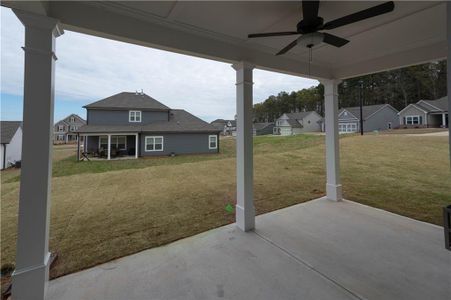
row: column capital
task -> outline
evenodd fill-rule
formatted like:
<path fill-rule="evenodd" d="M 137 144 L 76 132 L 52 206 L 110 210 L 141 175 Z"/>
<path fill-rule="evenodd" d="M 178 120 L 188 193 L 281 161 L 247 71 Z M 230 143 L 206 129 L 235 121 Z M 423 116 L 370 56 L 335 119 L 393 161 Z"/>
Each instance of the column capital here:
<path fill-rule="evenodd" d="M 36 14 L 31 13 L 21 10 L 17 9 L 13 9 L 13 11 L 18 18 L 25 27 L 36 28 L 43 30 L 49 30 L 53 31 L 54 36 L 57 37 L 61 36 L 64 32 L 59 21 L 59 20 L 47 16 Z"/>
<path fill-rule="evenodd" d="M 253 70 L 255 67 L 256 66 L 248 62 L 244 61 L 242 61 L 232 64 L 232 68 L 238 71 L 239 70 L 244 69 L 249 70 Z"/>
<path fill-rule="evenodd" d="M 324 86 L 329 85 L 333 85 L 333 84 L 337 85 L 341 83 L 343 81 L 340 79 L 327 79 L 321 78 L 323 79 L 318 79 L 320 83 L 324 85 Z"/>

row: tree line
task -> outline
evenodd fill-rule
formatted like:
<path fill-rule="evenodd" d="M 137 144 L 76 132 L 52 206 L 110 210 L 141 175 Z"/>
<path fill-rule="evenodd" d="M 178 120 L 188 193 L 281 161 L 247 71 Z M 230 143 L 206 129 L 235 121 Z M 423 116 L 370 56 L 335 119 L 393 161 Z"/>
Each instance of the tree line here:
<path fill-rule="evenodd" d="M 399 110 L 411 103 L 415 103 L 420 100 L 434 100 L 446 96 L 447 90 L 446 74 L 447 62 L 444 60 L 435 62 L 367 75 L 344 80 L 338 87 L 339 95 L 339 107 L 346 107 L 359 106 L 360 101 L 359 95 L 361 92 L 364 105 L 385 104 L 389 104 Z M 275 95 L 270 96 L 264 101 L 253 106 L 254 118 L 255 122 L 273 122 L 284 113 L 304 111 L 315 111 L 324 116 L 324 86 L 321 84 L 312 87 L 289 93 L 283 91 Z"/>

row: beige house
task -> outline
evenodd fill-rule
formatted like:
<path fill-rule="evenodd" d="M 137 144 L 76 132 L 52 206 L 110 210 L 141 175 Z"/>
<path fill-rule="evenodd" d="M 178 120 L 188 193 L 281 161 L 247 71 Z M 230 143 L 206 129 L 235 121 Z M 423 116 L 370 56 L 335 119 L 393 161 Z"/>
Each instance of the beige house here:
<path fill-rule="evenodd" d="M 273 134 L 286 136 L 289 135 L 294 135 L 309 132 L 321 132 L 322 130 L 323 119 L 317 112 L 313 111 L 309 111 L 307 112 L 285 113 L 275 121 L 275 126 L 273 129 Z"/>
<path fill-rule="evenodd" d="M 421 100 L 414 104 L 410 104 L 398 113 L 401 126 L 401 128 L 426 128 L 428 127 L 437 128 L 441 127 L 446 129 L 449 125 L 448 114 L 448 101 L 447 97 L 445 97 L 435 100 Z"/>

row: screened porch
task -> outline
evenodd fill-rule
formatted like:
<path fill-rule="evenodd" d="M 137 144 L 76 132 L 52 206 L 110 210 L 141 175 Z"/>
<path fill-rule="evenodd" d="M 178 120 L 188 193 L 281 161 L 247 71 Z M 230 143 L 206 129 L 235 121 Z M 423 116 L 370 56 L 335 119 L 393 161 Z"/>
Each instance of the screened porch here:
<path fill-rule="evenodd" d="M 78 143 L 78 160 L 105 159 L 109 160 L 114 159 L 120 159 L 137 158 L 139 153 L 138 142 L 139 141 L 138 134 L 132 133 L 125 134 L 121 133 L 119 134 L 107 134 L 85 135 L 80 135 L 84 137 L 83 144 Z"/>

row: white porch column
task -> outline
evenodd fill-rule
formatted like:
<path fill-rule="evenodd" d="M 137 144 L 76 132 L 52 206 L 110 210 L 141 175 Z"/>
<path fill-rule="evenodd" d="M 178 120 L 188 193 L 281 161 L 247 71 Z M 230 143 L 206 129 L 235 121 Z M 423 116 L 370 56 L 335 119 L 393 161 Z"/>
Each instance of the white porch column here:
<path fill-rule="evenodd" d="M 342 200 L 342 187 L 340 179 L 339 150 L 338 112 L 338 88 L 339 80 L 321 80 L 324 86 L 325 108 L 325 120 L 326 142 L 326 167 L 327 177 L 326 190 L 327 198 L 331 200 L 338 201 Z"/>
<path fill-rule="evenodd" d="M 108 138 L 108 146 L 107 155 L 107 159 L 110 160 L 111 158 L 111 136 L 109 133 Z"/>
<path fill-rule="evenodd" d="M 448 107 L 451 107 L 451 2 L 447 1 L 447 43 L 448 47 L 447 64 L 447 83 Z M 449 134 L 449 145 L 450 165 L 451 163 L 451 126 L 448 126 Z M 448 119 L 450 115 L 448 111 Z"/>
<path fill-rule="evenodd" d="M 14 300 L 35 299 L 44 299 L 48 278 L 50 253 L 48 247 L 52 165 L 52 145 L 54 98 L 54 84 L 55 38 L 63 33 L 57 28 L 58 20 L 43 16 L 28 13 L 18 10 L 13 11 L 25 27 L 25 41 L 24 96 L 21 181 L 20 188 L 19 211 L 16 259 L 16 266 L 12 280 L 12 295 Z"/>
<path fill-rule="evenodd" d="M 253 94 L 253 66 L 245 62 L 240 62 L 232 66 L 236 71 L 236 85 L 237 117 L 236 140 L 237 184 L 237 192 L 236 221 L 237 225 L 241 230 L 246 231 L 252 230 L 255 226 L 255 211 L 253 199 L 253 137 L 252 116 Z"/>
<path fill-rule="evenodd" d="M 135 158 L 138 158 L 138 139 L 139 135 L 137 133 L 135 136 Z"/>
<path fill-rule="evenodd" d="M 446 115 L 444 112 L 442 115 L 442 127 L 445 128 L 446 128 Z"/>

